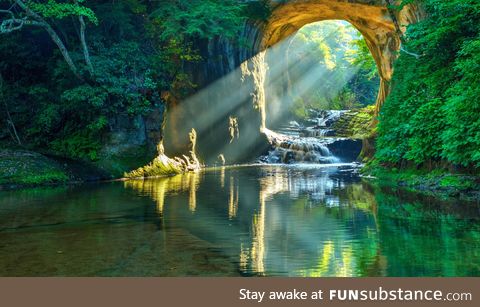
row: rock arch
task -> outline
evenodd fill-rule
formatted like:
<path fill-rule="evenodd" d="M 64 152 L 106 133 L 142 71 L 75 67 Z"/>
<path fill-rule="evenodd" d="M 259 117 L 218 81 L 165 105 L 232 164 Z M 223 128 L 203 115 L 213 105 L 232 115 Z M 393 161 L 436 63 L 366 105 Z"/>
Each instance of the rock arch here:
<path fill-rule="evenodd" d="M 262 64 L 265 50 L 290 36 L 307 24 L 327 20 L 344 20 L 353 25 L 363 36 L 377 64 L 381 82 L 379 88 L 376 104 L 378 112 L 390 91 L 390 83 L 393 73 L 393 65 L 399 51 L 401 42 L 399 33 L 405 31 L 407 25 L 418 21 L 424 15 L 418 4 L 411 4 L 403 8 L 400 12 L 389 9 L 388 2 L 395 3 L 400 1 L 370 0 L 289 0 L 285 1 L 270 1 L 272 8 L 269 18 L 259 26 L 259 38 L 256 44 L 257 53 L 254 65 Z M 256 105 L 262 106 L 266 102 L 256 101 Z M 265 70 L 253 67 L 256 72 Z M 266 95 L 258 94 L 254 97 L 263 97 Z M 257 88 L 258 93 L 264 89 Z"/>
<path fill-rule="evenodd" d="M 398 11 L 389 10 L 385 0 L 269 0 L 271 12 L 265 20 L 250 20 L 245 23 L 240 37 L 249 44 L 239 45 L 222 38 L 206 42 L 202 48 L 204 61 L 201 66 L 194 69 L 194 82 L 199 85 L 200 94 L 196 94 L 193 99 L 189 98 L 189 103 L 179 102 L 174 111 L 167 112 L 166 128 L 164 132 L 164 140 L 166 153 L 173 156 L 188 152 L 189 148 L 188 133 L 193 127 L 197 130 L 199 137 L 198 145 L 200 156 L 207 164 L 213 163 L 218 155 L 223 155 L 229 163 L 250 161 L 261 152 L 266 143 L 260 131 L 266 127 L 266 102 L 265 87 L 266 73 L 265 54 L 268 48 L 285 39 L 307 24 L 325 20 L 344 20 L 352 24 L 363 35 L 379 69 L 381 79 L 377 101 L 377 112 L 385 100 L 390 90 L 390 82 L 393 72 L 393 64 L 400 47 L 400 32 L 405 30 L 405 26 L 423 17 L 418 5 L 411 4 Z M 232 140 L 228 132 L 229 117 L 235 117 L 241 136 Z M 233 106 L 228 106 L 235 91 L 240 88 L 248 94 Z M 245 0 L 245 2 L 253 2 L 258 0 Z"/>

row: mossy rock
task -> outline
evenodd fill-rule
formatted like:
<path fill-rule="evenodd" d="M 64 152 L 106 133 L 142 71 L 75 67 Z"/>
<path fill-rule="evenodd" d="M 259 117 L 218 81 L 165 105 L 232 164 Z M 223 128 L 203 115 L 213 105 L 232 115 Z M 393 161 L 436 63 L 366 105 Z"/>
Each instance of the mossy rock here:
<path fill-rule="evenodd" d="M 4 186 L 8 185 L 13 186 L 31 186 L 43 184 L 64 183 L 70 180 L 71 177 L 63 166 L 56 161 L 38 153 L 25 150 L 12 150 L 6 149 L 0 151 L 0 186 Z"/>
<path fill-rule="evenodd" d="M 335 122 L 335 124 L 331 127 L 336 131 L 336 136 L 348 138 L 361 139 L 365 139 L 370 137 L 375 134 L 375 130 L 373 125 L 375 110 L 375 106 L 369 106 L 364 108 L 356 110 L 351 110 L 342 115 L 339 120 Z"/>

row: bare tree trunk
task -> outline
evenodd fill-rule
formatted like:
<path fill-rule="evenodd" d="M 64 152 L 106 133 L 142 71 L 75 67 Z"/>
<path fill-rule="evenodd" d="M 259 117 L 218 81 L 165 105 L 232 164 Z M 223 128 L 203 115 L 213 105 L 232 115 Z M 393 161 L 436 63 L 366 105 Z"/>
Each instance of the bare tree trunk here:
<path fill-rule="evenodd" d="M 18 145 L 22 146 L 22 143 L 17 132 L 15 125 L 12 119 L 9 111 L 8 106 L 5 100 L 4 101 L 4 105 L 6 110 L 7 118 L 7 124 L 10 126 L 9 129 L 8 127 L 8 129 L 11 136 L 18 144 Z M 13 134 L 10 132 L 10 128 L 11 127 Z"/>
<path fill-rule="evenodd" d="M 84 80 L 83 78 L 78 71 L 78 70 L 75 64 L 71 58 L 69 53 L 65 46 L 59 37 L 54 30 L 49 24 L 45 22 L 44 27 L 47 32 L 58 47 L 67 64 L 75 76 L 79 79 L 83 81 Z"/>
<path fill-rule="evenodd" d="M 9 133 L 13 140 L 17 142 L 19 144 L 18 145 L 22 146 L 22 143 L 19 137 L 14 123 L 11 117 L 7 103 L 3 93 L 3 79 L 1 75 L 0 76 L 0 99 L 3 101 L 7 117 L 7 128 Z"/>
<path fill-rule="evenodd" d="M 88 48 L 86 41 L 85 33 L 86 27 L 84 19 L 82 15 L 79 15 L 78 17 L 80 25 L 80 39 L 83 51 L 83 53 L 87 67 L 92 78 L 94 75 L 94 70 L 93 66 L 91 62 L 90 56 Z M 78 4 L 77 0 L 74 2 Z"/>
<path fill-rule="evenodd" d="M 19 0 L 15 0 L 18 6 L 24 10 L 27 14 L 38 22 L 40 26 L 41 26 L 45 29 L 59 49 L 67 64 L 75 76 L 80 80 L 84 81 L 83 77 L 80 74 L 67 49 L 62 41 L 58 35 L 52 27 L 39 15 L 30 9 L 23 1 Z"/>

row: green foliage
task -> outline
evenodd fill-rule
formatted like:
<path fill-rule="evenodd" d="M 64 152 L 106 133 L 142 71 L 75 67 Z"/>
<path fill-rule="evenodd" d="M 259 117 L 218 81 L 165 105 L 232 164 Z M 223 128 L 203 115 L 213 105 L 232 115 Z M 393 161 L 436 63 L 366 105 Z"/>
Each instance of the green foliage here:
<path fill-rule="evenodd" d="M 439 99 L 432 99 L 418 108 L 410 120 L 409 127 L 411 136 L 408 141 L 408 151 L 405 156 L 406 159 L 411 160 L 418 164 L 429 159 L 439 160 L 441 157 L 442 144 L 441 137 L 441 133 L 444 128 L 443 118 L 444 118 L 441 107 L 442 103 Z"/>
<path fill-rule="evenodd" d="M 73 3 L 64 3 L 53 0 L 44 1 L 40 2 L 31 0 L 32 1 L 27 1 L 27 5 L 35 12 L 44 17 L 49 18 L 61 19 L 72 16 L 82 16 L 86 17 L 89 21 L 95 24 L 98 24 L 98 20 L 94 12 L 90 8 L 80 5 L 80 4 L 85 2 L 85 0 L 78 0 Z"/>
<path fill-rule="evenodd" d="M 448 129 L 442 133 L 443 148 L 443 154 L 445 158 L 454 163 L 466 166 L 469 164 L 480 166 L 480 90 L 479 82 L 480 78 L 480 37 L 465 42 L 459 52 L 459 56 L 454 63 L 456 76 L 458 80 L 447 92 L 447 99 L 443 109 L 446 114 L 445 120 Z"/>
<path fill-rule="evenodd" d="M 170 98 L 178 99 L 192 92 L 195 86 L 188 71 L 188 64 L 202 60 L 196 47 L 200 41 L 218 37 L 235 38 L 245 19 L 245 5 L 235 0 L 223 1 L 203 1 L 170 0 L 150 1 L 136 0 L 114 1 L 31 0 L 26 2 L 29 8 L 47 20 L 63 41 L 72 59 L 84 81 L 73 78 L 70 69 L 56 47 L 43 31 L 18 31 L 10 33 L 8 39 L 0 40 L 0 74 L 5 80 L 2 91 L 22 140 L 30 147 L 39 148 L 73 158 L 93 160 L 101 159 L 103 143 L 108 140 L 108 133 L 116 129 L 115 125 L 118 117 L 127 117 L 131 122 L 156 110 L 164 110 Z M 84 54 L 79 35 L 79 19 L 75 16 L 83 16 L 87 22 L 86 41 L 93 69 L 92 74 L 85 64 Z M 2 129 L 7 125 L 3 115 L 0 119 L 0 142 L 10 136 Z M 11 1 L 0 1 L 0 7 L 11 7 Z"/>
<path fill-rule="evenodd" d="M 408 28 L 404 45 L 406 49 L 421 55 L 418 59 L 402 52 L 396 64 L 392 92 L 380 113 L 376 156 L 379 161 L 397 164 L 403 161 L 410 161 L 418 165 L 426 163 L 444 161 L 455 165 L 480 167 L 480 89 L 478 85 L 480 78 L 480 2 L 473 0 L 457 0 L 451 1 L 425 0 L 424 4 L 428 14 L 428 18 Z"/>
<path fill-rule="evenodd" d="M 58 152 L 62 153 L 70 157 L 83 159 L 96 160 L 98 157 L 98 153 L 101 147 L 100 139 L 95 141 L 96 136 L 91 134 L 91 132 L 86 129 L 79 132 L 75 132 L 67 131 L 63 136 L 59 136 L 50 143 L 50 147 L 54 150 Z"/>
<path fill-rule="evenodd" d="M 478 177 L 471 175 L 453 174 L 447 170 L 441 169 L 436 169 L 432 170 L 425 168 L 411 168 L 413 167 L 399 169 L 397 168 L 386 168 L 379 164 L 378 160 L 372 160 L 361 170 L 364 175 L 374 176 L 377 183 L 383 186 L 405 189 L 442 198 L 455 197 L 461 196 L 461 198 L 470 199 L 475 199 L 479 197 L 476 192 L 480 187 Z"/>
<path fill-rule="evenodd" d="M 158 68 L 157 75 L 163 87 L 181 96 L 191 93 L 195 86 L 190 80 L 190 76 L 179 68 L 184 67 L 186 63 L 194 63 L 201 60 L 198 50 L 193 47 L 195 42 L 202 40 L 210 40 L 221 36 L 232 40 L 236 39 L 245 19 L 244 12 L 244 5 L 236 0 L 217 1 L 213 0 L 182 0 L 178 1 L 162 0 L 149 16 L 148 35 L 152 40 L 157 52 L 152 59 Z"/>
<path fill-rule="evenodd" d="M 272 10 L 272 8 L 269 0 L 260 0 L 256 1 L 251 1 L 247 2 L 244 8 L 244 11 L 243 15 L 248 17 L 249 20 L 252 20 L 267 21 L 271 14 Z"/>
<path fill-rule="evenodd" d="M 372 55 L 364 38 L 358 38 L 351 41 L 350 45 L 352 49 L 348 49 L 345 53 L 348 61 L 353 65 L 357 67 L 362 71 L 362 75 L 366 77 L 367 80 L 378 79 L 378 71 L 376 63 Z"/>
<path fill-rule="evenodd" d="M 191 38 L 195 38 L 210 39 L 216 36 L 222 36 L 228 38 L 233 38 L 238 32 L 244 20 L 242 16 L 244 6 L 235 0 L 226 0 L 222 1 L 208 0 L 181 0 L 179 1 L 165 1 L 169 4 L 160 5 L 158 9 L 153 12 L 152 17 L 156 18 L 159 22 L 160 30 L 160 38 L 165 41 L 176 38 L 186 39 Z"/>

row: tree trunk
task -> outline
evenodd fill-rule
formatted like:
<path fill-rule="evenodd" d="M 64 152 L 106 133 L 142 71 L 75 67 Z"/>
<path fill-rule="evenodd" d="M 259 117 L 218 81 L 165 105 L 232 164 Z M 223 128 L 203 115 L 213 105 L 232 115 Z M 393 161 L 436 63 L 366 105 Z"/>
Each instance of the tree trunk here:
<path fill-rule="evenodd" d="M 85 30 L 86 32 L 86 27 L 84 19 L 82 15 L 79 15 L 78 17 L 80 25 L 80 39 L 82 47 L 84 58 L 89 72 L 91 77 L 93 78 L 94 74 L 94 70 L 93 66 L 91 62 L 90 56 L 88 48 L 86 41 Z M 78 6 L 78 1 L 76 0 L 75 1 L 75 2 Z"/>
<path fill-rule="evenodd" d="M 84 58 L 91 77 L 95 76 L 94 75 L 94 70 L 93 66 L 91 62 L 90 56 L 85 36 L 85 28 L 86 28 L 83 16 L 79 16 L 80 28 L 80 38 L 82 46 Z"/>
<path fill-rule="evenodd" d="M 3 90 L 3 79 L 1 75 L 0 76 L 0 100 L 3 100 L 3 102 L 5 109 L 7 117 L 7 126 L 8 132 L 12 138 L 12 139 L 18 143 L 18 145 L 22 146 L 22 143 L 17 132 L 16 128 L 10 113 L 9 110 L 6 98 L 4 97 Z"/>
<path fill-rule="evenodd" d="M 39 15 L 30 9 L 24 2 L 20 0 L 16 0 L 17 5 L 24 10 L 27 14 L 38 22 L 40 26 L 44 28 L 50 36 L 54 43 L 56 44 L 65 60 L 70 69 L 73 73 L 78 79 L 84 81 L 83 77 L 79 74 L 78 70 L 69 53 L 63 42 L 53 28 Z"/>

